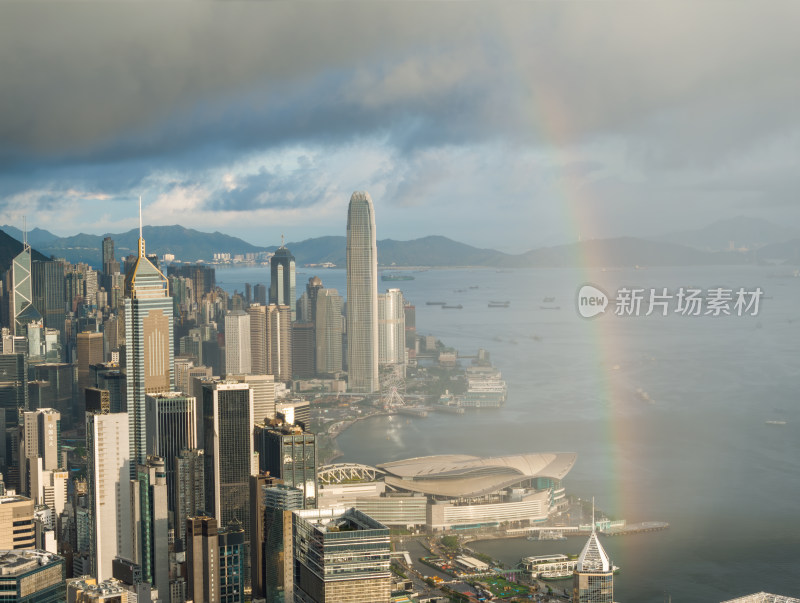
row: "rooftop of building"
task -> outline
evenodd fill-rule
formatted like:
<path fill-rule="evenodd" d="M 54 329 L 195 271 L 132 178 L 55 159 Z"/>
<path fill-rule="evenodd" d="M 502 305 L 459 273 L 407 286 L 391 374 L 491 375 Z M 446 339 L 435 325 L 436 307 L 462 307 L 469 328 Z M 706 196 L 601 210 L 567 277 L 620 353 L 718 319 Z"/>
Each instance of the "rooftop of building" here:
<path fill-rule="evenodd" d="M 303 434 L 314 435 L 305 431 L 305 425 L 301 422 L 290 423 L 279 418 L 272 418 L 265 425 L 269 431 L 279 432 L 282 435 L 301 435 Z"/>
<path fill-rule="evenodd" d="M 354 508 L 337 507 L 328 509 L 311 509 L 294 511 L 295 514 L 307 522 L 313 525 L 316 530 L 327 534 L 331 533 L 354 532 L 373 530 L 387 530 L 388 535 L 388 528 L 378 521 L 366 514 Z"/>
<path fill-rule="evenodd" d="M 35 549 L 18 549 L 14 550 L 0 550 L 0 576 L 7 577 L 12 577 L 27 572 L 36 568 L 48 565 L 61 559 L 58 555 L 43 550 Z"/>
<path fill-rule="evenodd" d="M 87 579 L 76 579 L 70 583 L 70 588 L 79 592 L 95 595 L 107 595 L 120 594 L 126 590 L 122 586 L 122 582 L 113 578 L 109 578 L 97 584 L 93 578 Z"/>
<path fill-rule="evenodd" d="M 13 494 L 6 494 L 1 496 L 0 497 L 0 504 L 9 504 L 21 502 L 33 502 L 32 499 L 21 495 Z"/>

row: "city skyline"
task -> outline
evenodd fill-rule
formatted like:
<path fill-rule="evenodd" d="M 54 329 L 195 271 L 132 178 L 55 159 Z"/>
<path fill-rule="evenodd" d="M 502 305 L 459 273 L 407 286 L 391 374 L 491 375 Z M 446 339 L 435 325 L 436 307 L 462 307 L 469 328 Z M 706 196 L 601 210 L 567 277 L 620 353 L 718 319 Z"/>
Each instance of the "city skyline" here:
<path fill-rule="evenodd" d="M 624 234 L 654 235 L 740 213 L 786 223 L 800 219 L 791 194 L 796 185 L 798 93 L 792 58 L 799 50 L 792 26 L 800 9 L 791 4 L 680 4 L 578 3 L 411 5 L 392 2 L 375 5 L 317 6 L 314 27 L 297 7 L 253 4 L 150 8 L 145 16 L 127 5 L 59 4 L 46 24 L 29 5 L 4 6 L 0 50 L 8 59 L 1 72 L 8 93 L 0 119 L 0 208 L 12 224 L 36 214 L 39 226 L 60 235 L 78 232 L 119 232 L 135 227 L 136 217 L 126 203 L 141 194 L 154 223 L 218 229 L 262 245 L 301 230 L 307 238 L 333 233 L 351 190 L 370 189 L 385 220 L 383 235 L 400 240 L 434 233 L 507 252 L 526 251 L 532 239 L 542 246 Z M 340 32 L 358 29 L 357 41 Z M 72 31 L 68 40 L 55 31 Z"/>

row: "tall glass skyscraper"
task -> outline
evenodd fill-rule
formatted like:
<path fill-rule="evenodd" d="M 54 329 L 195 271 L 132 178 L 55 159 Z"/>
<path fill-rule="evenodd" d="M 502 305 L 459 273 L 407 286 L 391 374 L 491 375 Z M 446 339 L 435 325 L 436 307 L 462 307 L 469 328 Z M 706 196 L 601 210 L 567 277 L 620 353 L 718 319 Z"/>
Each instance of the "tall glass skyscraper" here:
<path fill-rule="evenodd" d="M 282 244 L 275 252 L 270 262 L 271 276 L 269 295 L 269 304 L 278 305 L 288 305 L 291 309 L 291 320 L 296 321 L 296 289 L 295 258 L 287 248 Z"/>
<path fill-rule="evenodd" d="M 173 300 L 168 294 L 168 280 L 146 256 L 140 215 L 140 237 L 138 243 L 138 258 L 125 277 L 125 326 L 127 350 L 126 357 L 127 401 L 130 424 L 131 464 L 134 470 L 137 465 L 147 463 L 145 410 L 146 394 L 172 391 L 174 387 L 173 359 Z"/>
<path fill-rule="evenodd" d="M 241 521 L 245 534 L 244 541 L 245 547 L 249 547 L 250 537 L 250 493 L 249 484 L 250 476 L 257 473 L 257 460 L 254 454 L 253 429 L 253 394 L 248 383 L 226 381 L 205 382 L 202 387 L 203 413 L 206 510 L 226 526 L 233 520 Z M 249 584 L 249 570 L 244 583 Z"/>
<path fill-rule="evenodd" d="M 379 388 L 378 367 L 379 354 L 378 327 L 377 258 L 376 230 L 373 203 L 369 193 L 357 191 L 352 194 L 348 210 L 346 259 L 347 301 L 347 343 L 348 387 L 350 391 L 368 393 L 375 392 Z"/>
<path fill-rule="evenodd" d="M 22 252 L 13 258 L 12 264 L 6 275 L 6 290 L 8 297 L 8 318 L 7 322 L 11 330 L 11 335 L 24 335 L 27 324 L 33 321 L 39 321 L 43 318 L 33 303 L 33 282 L 31 274 L 32 265 L 31 256 L 31 247 L 25 241 Z"/>

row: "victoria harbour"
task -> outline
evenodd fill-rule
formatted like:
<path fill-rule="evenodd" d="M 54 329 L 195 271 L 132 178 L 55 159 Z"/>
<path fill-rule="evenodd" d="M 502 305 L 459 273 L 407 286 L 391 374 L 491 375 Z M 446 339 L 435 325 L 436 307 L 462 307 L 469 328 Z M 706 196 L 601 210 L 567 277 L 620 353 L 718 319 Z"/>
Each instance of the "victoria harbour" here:
<path fill-rule="evenodd" d="M 0 479 L 0 601 L 212 603 L 800 603 L 800 271 L 799 2 L 312 2 L 113 3 L 109 2 L 5 2 L 0 9 Z"/>
<path fill-rule="evenodd" d="M 597 506 L 613 517 L 630 521 L 667 520 L 670 530 L 602 540 L 620 571 L 614 587 L 621 601 L 718 601 L 748 591 L 798 592 L 800 581 L 794 569 L 800 561 L 800 529 L 796 522 L 796 499 L 799 494 L 800 410 L 796 404 L 799 369 L 794 351 L 800 330 L 795 301 L 800 293 L 800 280 L 771 267 L 715 267 L 607 271 L 454 269 L 407 271 L 415 280 L 401 283 L 405 298 L 416 305 L 418 333 L 434 335 L 466 356 L 485 347 L 509 384 L 508 402 L 501 409 L 472 411 L 458 417 L 434 413 L 425 418 L 385 416 L 355 423 L 337 438 L 343 461 L 374 464 L 413 456 L 459 453 L 489 456 L 531 451 L 575 451 L 579 457 L 565 484 L 569 495 L 596 498 Z M 618 287 L 762 287 L 765 297 L 757 316 L 613 316 L 613 310 L 591 321 L 581 318 L 575 308 L 576 290 L 586 281 L 610 291 Z M 472 546 L 512 566 L 525 556 L 554 552 L 577 553 L 583 541 L 543 542 L 514 539 L 479 542 Z M 232 292 L 266 277 L 263 267 L 218 270 L 219 285 Z M 344 290 L 344 271 L 299 269 L 298 284 L 317 274 L 326 286 Z M 425 304 L 430 299 L 462 304 L 463 310 L 450 311 Z M 544 297 L 554 297 L 560 310 L 540 310 Z M 496 299 L 510 300 L 509 308 L 488 308 L 487 302 Z M 769 420 L 787 421 L 785 425 L 768 425 Z"/>

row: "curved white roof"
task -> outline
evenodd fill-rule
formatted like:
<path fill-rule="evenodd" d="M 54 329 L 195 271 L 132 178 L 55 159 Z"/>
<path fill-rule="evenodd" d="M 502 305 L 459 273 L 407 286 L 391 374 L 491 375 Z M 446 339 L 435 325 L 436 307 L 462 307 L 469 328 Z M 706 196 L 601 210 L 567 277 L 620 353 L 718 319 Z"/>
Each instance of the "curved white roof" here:
<path fill-rule="evenodd" d="M 576 453 L 530 453 L 497 457 L 483 458 L 467 455 L 440 455 L 414 458 L 382 464 L 377 467 L 386 472 L 385 481 L 388 485 L 404 490 L 451 497 L 468 497 L 484 495 L 529 479 L 540 477 L 562 480 L 571 469 L 577 458 Z"/>

